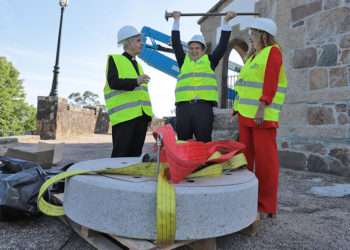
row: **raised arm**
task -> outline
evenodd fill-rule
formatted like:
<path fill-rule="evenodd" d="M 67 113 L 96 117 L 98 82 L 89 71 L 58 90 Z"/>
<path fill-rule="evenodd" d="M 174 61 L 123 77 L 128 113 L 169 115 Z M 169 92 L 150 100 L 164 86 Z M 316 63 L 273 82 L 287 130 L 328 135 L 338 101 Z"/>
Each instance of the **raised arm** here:
<path fill-rule="evenodd" d="M 181 68 L 184 62 L 185 57 L 185 53 L 183 49 L 183 47 L 181 41 L 179 28 L 180 24 L 180 12 L 174 12 L 174 21 L 172 29 L 172 45 L 175 55 L 179 68 Z"/>
<path fill-rule="evenodd" d="M 209 56 L 211 62 L 211 66 L 213 70 L 215 69 L 221 59 L 224 55 L 227 49 L 231 33 L 231 27 L 228 23 L 229 21 L 235 17 L 236 17 L 236 13 L 234 12 L 227 12 L 229 13 L 225 16 L 223 26 L 222 24 L 222 29 L 219 43 L 218 44 L 214 50 Z"/>

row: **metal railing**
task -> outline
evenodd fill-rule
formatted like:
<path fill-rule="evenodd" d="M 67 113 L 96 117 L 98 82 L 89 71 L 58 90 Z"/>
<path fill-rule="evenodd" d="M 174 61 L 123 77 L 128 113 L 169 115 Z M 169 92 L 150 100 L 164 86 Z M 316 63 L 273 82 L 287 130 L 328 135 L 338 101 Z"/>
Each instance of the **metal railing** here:
<path fill-rule="evenodd" d="M 240 73 L 236 73 L 235 71 L 235 73 L 228 76 L 227 81 L 227 91 L 228 89 L 227 98 L 226 107 L 228 108 L 232 108 L 233 102 L 235 96 L 234 89 L 235 82 L 237 81 L 238 75 Z"/>

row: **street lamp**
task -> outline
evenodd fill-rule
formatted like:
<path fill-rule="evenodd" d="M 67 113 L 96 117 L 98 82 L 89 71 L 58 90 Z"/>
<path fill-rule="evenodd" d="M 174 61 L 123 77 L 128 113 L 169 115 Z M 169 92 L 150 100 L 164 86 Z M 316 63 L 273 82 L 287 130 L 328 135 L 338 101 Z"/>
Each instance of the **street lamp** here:
<path fill-rule="evenodd" d="M 51 86 L 50 96 L 57 96 L 57 86 L 58 82 L 59 66 L 60 47 L 61 40 L 61 36 L 63 17 L 65 6 L 66 8 L 68 4 L 68 0 L 59 0 L 59 4 L 61 8 L 60 24 L 59 29 L 57 46 L 56 55 L 55 66 L 54 64 L 52 87 Z"/>

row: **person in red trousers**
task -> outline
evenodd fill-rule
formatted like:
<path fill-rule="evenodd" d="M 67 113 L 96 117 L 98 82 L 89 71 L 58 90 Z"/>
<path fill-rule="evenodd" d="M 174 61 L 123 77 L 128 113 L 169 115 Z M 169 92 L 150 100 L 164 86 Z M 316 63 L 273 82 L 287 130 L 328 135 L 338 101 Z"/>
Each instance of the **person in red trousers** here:
<path fill-rule="evenodd" d="M 249 170 L 254 171 L 259 181 L 258 206 L 259 214 L 264 217 L 274 217 L 277 212 L 278 181 L 279 175 L 279 165 L 278 152 L 276 140 L 276 131 L 279 126 L 279 116 L 285 99 L 287 87 L 287 80 L 283 63 L 281 50 L 274 38 L 277 32 L 277 26 L 273 20 L 265 18 L 258 18 L 250 25 L 250 38 L 251 46 L 235 86 L 236 95 L 233 107 L 233 115 L 238 114 L 239 132 L 239 141 L 247 146 L 244 152 L 248 162 L 248 166 Z"/>

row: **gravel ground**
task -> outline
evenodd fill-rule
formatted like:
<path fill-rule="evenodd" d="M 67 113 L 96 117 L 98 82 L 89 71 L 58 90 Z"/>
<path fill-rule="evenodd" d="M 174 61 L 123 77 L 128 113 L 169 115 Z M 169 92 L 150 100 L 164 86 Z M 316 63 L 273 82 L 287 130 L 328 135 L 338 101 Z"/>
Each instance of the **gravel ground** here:
<path fill-rule="evenodd" d="M 313 186 L 328 186 L 334 184 L 350 183 L 350 179 L 328 175 L 282 169 L 280 177 L 279 213 L 276 219 L 263 219 L 258 228 L 258 235 L 250 237 L 239 234 L 228 235 L 217 240 L 219 249 L 304 249 L 350 249 L 350 196 L 339 198 L 318 197 L 309 191 Z M 94 249 L 57 219 L 44 216 L 18 222 L 0 222 L 0 249 Z M 64 163 L 86 159 L 92 159 L 110 156 L 111 151 L 110 136 L 102 135 L 96 135 L 89 137 L 78 137 L 65 140 Z M 37 137 L 20 141 L 22 145 L 31 146 L 37 142 Z M 6 151 L 6 147 L 12 145 L 0 145 L 0 153 Z"/>

